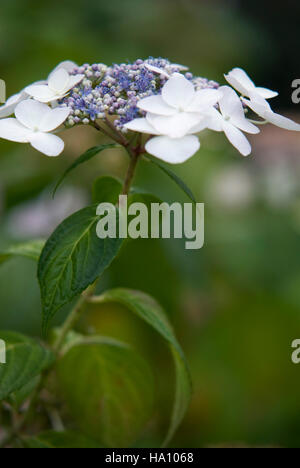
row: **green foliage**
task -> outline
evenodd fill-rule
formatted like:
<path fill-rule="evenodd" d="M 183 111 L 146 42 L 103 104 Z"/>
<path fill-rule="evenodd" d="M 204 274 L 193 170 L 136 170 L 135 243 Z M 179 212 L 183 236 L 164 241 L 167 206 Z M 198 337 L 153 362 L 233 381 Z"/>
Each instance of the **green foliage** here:
<path fill-rule="evenodd" d="M 93 203 L 100 203 L 104 201 L 110 203 L 116 204 L 118 201 L 118 197 L 122 190 L 122 183 L 118 180 L 112 177 L 108 176 L 103 176 L 96 179 L 93 185 L 92 192 Z"/>
<path fill-rule="evenodd" d="M 0 264 L 6 261 L 15 256 L 19 256 L 27 258 L 38 261 L 40 255 L 46 241 L 40 240 L 34 240 L 36 241 L 31 241 L 24 243 L 14 245 L 5 249 L 0 252 Z"/>
<path fill-rule="evenodd" d="M 151 297 L 141 292 L 123 289 L 116 289 L 105 292 L 102 296 L 93 299 L 94 303 L 116 302 L 126 307 L 138 316 L 159 333 L 167 342 L 170 346 L 174 361 L 176 374 L 176 382 L 175 399 L 171 421 L 167 436 L 164 442 L 164 446 L 168 444 L 182 420 L 190 401 L 191 393 L 191 384 L 189 372 L 183 352 L 176 338 L 173 330 L 164 312 L 159 304 Z"/>
<path fill-rule="evenodd" d="M 115 148 L 119 146 L 119 145 L 113 143 L 111 144 L 105 144 L 93 147 L 89 149 L 75 160 L 75 162 L 70 166 L 67 169 L 60 178 L 57 183 L 54 189 L 53 193 L 53 197 L 54 197 L 56 192 L 61 184 L 68 175 L 71 172 L 75 169 L 80 165 L 90 160 L 103 151 L 107 149 Z"/>
<path fill-rule="evenodd" d="M 102 448 L 97 442 L 90 439 L 84 435 L 77 432 L 71 431 L 58 432 L 54 431 L 48 431 L 41 433 L 37 436 L 24 441 L 26 448 L 50 448 L 54 449 L 59 448 Z"/>
<path fill-rule="evenodd" d="M 42 376 L 38 375 L 32 379 L 18 390 L 10 394 L 7 400 L 8 400 L 11 405 L 13 405 L 13 407 L 17 409 L 29 398 L 32 393 L 37 387 L 40 382 Z"/>
<path fill-rule="evenodd" d="M 153 379 L 152 374 L 146 362 L 127 345 L 111 339 L 99 337 L 84 338 L 81 343 L 74 344 L 59 361 L 57 367 L 58 379 L 67 404 L 73 417 L 83 432 L 99 441 L 106 446 L 115 447 L 127 447 L 137 439 L 152 413 L 153 405 Z"/>
<path fill-rule="evenodd" d="M 60 308 L 82 292 L 97 279 L 110 264 L 121 248 L 122 239 L 112 239 L 108 238 L 103 240 L 97 237 L 96 226 L 100 218 L 96 213 L 97 205 L 93 205 L 79 211 L 68 218 L 58 227 L 48 240 L 41 254 L 38 269 L 38 276 L 41 290 L 43 311 L 43 329 L 45 333 L 51 319 Z"/>
<path fill-rule="evenodd" d="M 24 440 L 25 445 L 31 448 L 89 448 L 102 446 L 115 447 L 128 447 L 141 438 L 141 434 L 153 413 L 154 385 L 152 372 L 145 360 L 128 345 L 109 338 L 99 337 L 86 337 L 74 331 L 73 326 L 79 314 L 76 307 L 62 328 L 53 330 L 50 341 L 58 358 L 55 365 L 57 381 L 72 420 L 83 433 L 48 431 Z M 36 241 L 12 247 L 0 253 L 0 264 L 15 254 L 38 260 L 38 276 L 42 300 L 43 332 L 47 332 L 50 321 L 59 310 L 84 291 L 98 279 L 118 254 L 124 239 L 101 239 L 97 236 L 96 227 L 101 216 L 97 215 L 97 205 L 103 201 L 117 206 L 119 196 L 122 191 L 122 183 L 114 178 L 106 176 L 97 179 L 93 186 L 93 204 L 71 215 L 60 224 L 46 242 Z M 168 444 L 182 420 L 190 400 L 191 388 L 189 373 L 184 355 L 166 316 L 160 306 L 149 296 L 140 292 L 116 288 L 105 293 L 100 297 L 90 298 L 83 296 L 80 301 L 80 305 L 92 302 L 115 302 L 123 305 L 152 327 L 169 345 L 174 361 L 176 385 L 171 421 L 164 444 Z M 7 363 L 0 368 L 0 399 L 7 399 L 16 410 L 32 395 L 39 384 L 43 387 L 48 383 L 41 373 L 56 360 L 53 354 L 34 340 L 14 333 L 5 332 L 0 336 L 7 344 Z M 103 145 L 90 149 L 72 164 L 58 182 L 56 190 L 67 174 L 102 151 L 117 145 Z M 162 203 L 156 196 L 131 189 L 127 205 L 138 202 L 150 207 L 151 203 Z M 169 176 L 191 197 L 189 190 L 171 171 Z"/>
<path fill-rule="evenodd" d="M 50 366 L 54 360 L 54 354 L 34 340 L 18 333 L 12 332 L 0 332 L 1 339 L 5 341 L 6 345 L 6 364 L 0 364 L 0 400 L 6 399 L 11 393 L 19 390 L 30 382 L 44 370 Z"/>
<path fill-rule="evenodd" d="M 196 199 L 194 195 L 187 185 L 183 182 L 181 178 L 166 166 L 159 162 L 159 160 L 153 158 L 146 154 L 145 159 L 149 162 L 150 162 L 156 166 L 172 179 L 190 199 L 192 202 L 196 204 Z"/>

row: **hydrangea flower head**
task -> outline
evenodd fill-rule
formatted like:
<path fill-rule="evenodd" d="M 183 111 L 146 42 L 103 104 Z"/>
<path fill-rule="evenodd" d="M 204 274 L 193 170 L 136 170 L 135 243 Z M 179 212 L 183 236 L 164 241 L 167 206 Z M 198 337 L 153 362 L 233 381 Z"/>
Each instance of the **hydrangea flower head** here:
<path fill-rule="evenodd" d="M 32 84 L 16 95 L 10 98 L 4 106 L 0 107 L 0 137 L 19 142 L 27 142 L 48 156 L 54 156 L 60 154 L 64 147 L 63 141 L 52 133 L 63 123 L 67 128 L 82 124 L 88 124 L 109 135 L 112 139 L 126 147 L 131 144 L 131 132 L 142 134 L 137 140 L 137 147 L 131 149 L 139 154 L 147 152 L 164 161 L 175 164 L 184 162 L 200 149 L 199 133 L 206 129 L 224 133 L 233 146 L 244 156 L 251 154 L 251 146 L 244 133 L 256 134 L 260 132 L 255 124 L 270 123 L 289 130 L 300 131 L 300 125 L 274 112 L 266 100 L 275 97 L 278 93 L 267 88 L 257 87 L 244 70 L 236 67 L 224 77 L 231 86 L 221 86 L 216 82 L 203 77 L 194 76 L 185 66 L 173 63 L 166 59 L 151 57 L 145 60 L 139 59 L 132 63 L 124 63 L 108 66 L 102 63 L 78 65 L 69 61 L 62 62 L 49 75 L 47 80 Z M 252 121 L 248 118 L 247 107 L 264 120 Z M 14 113 L 16 118 L 4 119 Z"/>

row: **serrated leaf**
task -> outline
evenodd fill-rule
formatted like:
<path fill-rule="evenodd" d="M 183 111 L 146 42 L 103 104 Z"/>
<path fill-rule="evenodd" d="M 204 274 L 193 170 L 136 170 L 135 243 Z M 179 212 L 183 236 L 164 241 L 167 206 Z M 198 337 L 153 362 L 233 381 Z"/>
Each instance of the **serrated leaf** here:
<path fill-rule="evenodd" d="M 45 240 L 36 240 L 14 245 L 4 249 L 0 251 L 0 264 L 6 261 L 15 256 L 19 256 L 31 259 L 37 261 L 45 244 Z"/>
<path fill-rule="evenodd" d="M 61 223 L 47 241 L 40 258 L 38 268 L 38 276 L 41 292 L 43 311 L 43 329 L 45 333 L 50 321 L 57 312 L 74 298 L 81 293 L 99 277 L 110 264 L 121 248 L 123 239 L 101 239 L 97 237 L 96 226 L 100 218 L 96 213 L 97 205 L 93 205 L 77 212 Z"/>
<path fill-rule="evenodd" d="M 99 443 L 89 438 L 84 435 L 77 432 L 71 431 L 58 432 L 54 431 L 48 431 L 39 434 L 35 437 L 25 440 L 26 448 L 50 448 L 54 449 L 63 448 L 102 448 Z"/>
<path fill-rule="evenodd" d="M 0 400 L 6 399 L 11 393 L 19 390 L 30 382 L 44 370 L 50 366 L 54 360 L 54 356 L 52 352 L 41 345 L 35 340 L 15 332 L 0 331 L 0 338 L 6 343 L 6 364 L 0 364 Z"/>
<path fill-rule="evenodd" d="M 94 297 L 92 300 L 93 303 L 101 303 L 112 302 L 121 304 L 137 315 L 160 334 L 169 344 L 174 360 L 176 376 L 176 383 L 175 398 L 170 426 L 165 440 L 163 444 L 164 446 L 168 444 L 181 422 L 185 414 L 189 404 L 191 395 L 191 381 L 189 372 L 183 352 L 176 338 L 173 330 L 164 312 L 159 304 L 152 298 L 142 292 L 124 289 L 119 289 L 109 290 L 99 297 Z"/>
<path fill-rule="evenodd" d="M 79 343 L 73 345 L 58 362 L 57 369 L 58 380 L 67 404 L 72 416 L 82 431 L 109 447 L 127 447 L 135 441 L 147 423 L 153 411 L 153 377 L 150 369 L 145 361 L 127 345 L 113 339 L 97 337 L 90 337 Z"/>
<path fill-rule="evenodd" d="M 118 202 L 118 197 L 122 190 L 122 183 L 115 178 L 108 176 L 102 176 L 95 180 L 92 191 L 93 203 L 100 203 L 104 201 L 115 204 Z"/>
<path fill-rule="evenodd" d="M 184 192 L 191 200 L 192 202 L 196 204 L 196 199 L 194 195 L 187 185 L 185 183 L 180 177 L 167 167 L 159 162 L 157 159 L 153 159 L 146 155 L 145 158 L 148 162 L 150 162 L 156 166 L 172 179 Z"/>
<path fill-rule="evenodd" d="M 63 181 L 67 176 L 70 172 L 77 168 L 80 165 L 90 160 L 97 155 L 103 151 L 109 149 L 119 147 L 119 145 L 115 144 L 103 144 L 105 145 L 101 145 L 93 147 L 89 149 L 75 160 L 75 161 L 63 174 L 60 178 L 55 187 L 53 193 L 53 197 L 54 197 L 57 190 Z"/>

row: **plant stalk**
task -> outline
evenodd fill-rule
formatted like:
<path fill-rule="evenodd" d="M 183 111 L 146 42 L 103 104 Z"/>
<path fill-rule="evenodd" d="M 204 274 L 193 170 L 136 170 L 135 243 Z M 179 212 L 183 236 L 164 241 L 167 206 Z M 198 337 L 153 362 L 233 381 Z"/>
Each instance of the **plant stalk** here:
<path fill-rule="evenodd" d="M 126 176 L 122 191 L 122 195 L 128 195 L 130 190 L 131 185 L 135 175 L 136 170 L 140 155 L 137 151 L 134 151 L 129 148 L 127 148 L 130 158 L 130 162 Z"/>

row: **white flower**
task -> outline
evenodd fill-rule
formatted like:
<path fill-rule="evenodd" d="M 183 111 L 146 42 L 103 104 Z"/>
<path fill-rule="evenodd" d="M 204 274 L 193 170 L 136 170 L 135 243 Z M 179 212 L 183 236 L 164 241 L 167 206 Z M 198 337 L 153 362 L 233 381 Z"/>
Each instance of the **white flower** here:
<path fill-rule="evenodd" d="M 175 72 L 163 87 L 161 95 L 147 97 L 138 102 L 138 107 L 147 112 L 146 118 L 136 119 L 126 124 L 126 128 L 138 132 L 154 135 L 160 135 L 147 142 L 146 149 L 149 153 L 167 162 L 175 164 L 184 162 L 197 152 L 200 147 L 200 143 L 197 137 L 193 134 L 199 132 L 205 128 L 203 112 L 211 108 L 215 105 L 222 95 L 219 91 L 210 89 L 195 91 L 194 85 L 181 74 Z"/>
<path fill-rule="evenodd" d="M 50 133 L 61 125 L 67 118 L 70 112 L 69 108 L 58 108 L 52 109 L 46 105 L 33 100 L 27 100 L 18 104 L 15 110 L 16 118 L 0 119 L 0 137 L 12 141 L 23 143 L 30 143 L 34 148 L 48 156 L 57 156 L 64 150 L 64 143 L 62 139 Z"/>
<path fill-rule="evenodd" d="M 19 93 L 14 95 L 7 99 L 6 103 L 2 106 L 0 108 L 0 119 L 7 117 L 13 114 L 17 105 L 22 101 L 28 98 L 28 95 L 24 92 L 23 91 Z"/>
<path fill-rule="evenodd" d="M 67 60 L 67 61 L 60 62 L 56 67 L 50 74 L 49 76 L 53 73 L 59 69 L 63 69 L 70 73 L 77 67 L 77 64 L 75 62 Z"/>
<path fill-rule="evenodd" d="M 232 88 L 228 86 L 224 86 L 219 89 L 223 93 L 223 97 L 219 101 L 220 113 L 216 108 L 211 109 L 208 113 L 207 127 L 212 130 L 220 132 L 222 130 L 232 144 L 242 155 L 247 156 L 251 153 L 251 145 L 245 136 L 242 131 L 253 134 L 257 134 L 261 131 L 247 119 L 246 119 L 242 103 L 239 97 Z"/>
<path fill-rule="evenodd" d="M 250 93 L 250 100 L 243 98 L 243 102 L 259 116 L 263 118 L 264 120 L 277 126 L 284 129 L 296 131 L 300 131 L 300 125 L 290 119 L 289 119 L 274 112 L 271 108 L 268 102 L 264 99 Z"/>
<path fill-rule="evenodd" d="M 82 81 L 84 75 L 80 74 L 72 76 L 68 72 L 65 68 L 58 68 L 49 75 L 48 82 L 44 84 L 39 85 L 35 84 L 25 88 L 25 92 L 36 100 L 45 103 L 49 103 L 60 99 L 67 95 L 69 91 Z"/>
<path fill-rule="evenodd" d="M 164 135 L 152 126 L 146 118 L 137 118 L 125 125 L 127 128 L 133 131 L 157 136 L 151 139 L 146 143 L 145 148 L 148 153 L 168 163 L 175 164 L 183 163 L 195 154 L 200 148 L 199 138 L 192 134 L 186 135 L 180 138 L 173 138 Z"/>
<path fill-rule="evenodd" d="M 250 97 L 250 92 L 254 96 L 261 97 L 265 99 L 269 99 L 278 96 L 278 93 L 269 89 L 260 87 L 256 87 L 254 83 L 243 69 L 239 68 L 234 68 L 228 75 L 224 75 L 226 79 L 229 84 L 243 95 L 243 96 Z"/>
<path fill-rule="evenodd" d="M 151 96 L 144 99 L 138 102 L 138 107 L 142 110 L 147 112 L 146 118 L 151 125 L 161 134 L 166 135 L 172 138 L 180 138 L 189 133 L 191 129 L 200 123 L 203 118 L 202 114 L 204 110 L 216 104 L 222 95 L 219 91 L 212 89 L 207 89 L 196 91 L 192 82 L 188 80 L 181 74 L 175 72 L 163 87 L 161 95 Z"/>
<path fill-rule="evenodd" d="M 0 119 L 8 117 L 13 114 L 17 105 L 24 100 L 28 99 L 29 95 L 23 90 L 19 93 L 14 95 L 7 99 L 6 103 L 0 107 Z M 64 69 L 68 72 L 70 72 L 78 65 L 71 61 L 64 61 L 57 65 L 57 66 L 52 72 L 49 77 L 55 72 L 60 69 Z M 47 84 L 47 81 L 38 81 L 31 86 L 42 85 Z"/>

